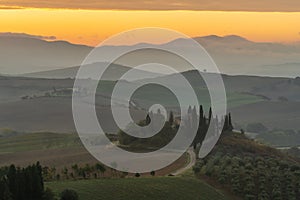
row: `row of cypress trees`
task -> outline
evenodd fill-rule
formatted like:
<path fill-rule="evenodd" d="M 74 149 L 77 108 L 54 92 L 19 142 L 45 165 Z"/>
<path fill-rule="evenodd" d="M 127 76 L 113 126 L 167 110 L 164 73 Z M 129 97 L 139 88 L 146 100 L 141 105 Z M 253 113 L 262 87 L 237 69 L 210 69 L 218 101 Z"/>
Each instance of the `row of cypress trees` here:
<path fill-rule="evenodd" d="M 197 145 L 201 145 L 205 138 L 208 131 L 210 125 L 215 128 L 216 135 L 217 133 L 219 128 L 222 128 L 222 133 L 224 132 L 231 131 L 233 130 L 233 126 L 232 122 L 231 113 L 222 117 L 219 121 L 218 116 L 213 116 L 212 110 L 210 107 L 208 114 L 208 116 L 205 115 L 204 110 L 202 104 L 199 109 L 199 114 L 197 114 L 196 108 L 194 105 L 193 109 L 190 105 L 188 109 L 188 114 L 187 123 L 190 128 L 194 127 L 194 126 L 198 125 L 197 133 L 192 145 L 193 145 L 194 149 L 196 149 Z"/>
<path fill-rule="evenodd" d="M 42 174 L 42 168 L 39 162 L 36 163 L 25 168 L 20 168 L 13 165 L 9 167 L 5 167 L 0 169 L 0 200 L 45 200 L 44 184 Z"/>

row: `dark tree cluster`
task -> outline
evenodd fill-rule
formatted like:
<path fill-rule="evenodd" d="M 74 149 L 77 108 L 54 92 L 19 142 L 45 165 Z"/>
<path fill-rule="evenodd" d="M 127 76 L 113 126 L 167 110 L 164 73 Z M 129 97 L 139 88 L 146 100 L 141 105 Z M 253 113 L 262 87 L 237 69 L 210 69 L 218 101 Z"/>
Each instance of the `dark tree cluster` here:
<path fill-rule="evenodd" d="M 3 200 L 41 200 L 45 199 L 44 196 L 45 192 L 44 191 L 44 186 L 42 174 L 42 166 L 38 163 L 24 168 L 18 168 L 13 165 L 7 167 L 1 168 L 0 173 L 0 199 Z"/>
<path fill-rule="evenodd" d="M 168 122 L 167 120 L 160 132 L 152 137 L 148 138 L 140 138 L 134 137 L 129 135 L 123 131 L 120 131 L 118 135 L 120 145 L 143 148 L 161 148 L 169 143 L 175 136 L 179 127 L 182 123 L 184 129 L 187 134 L 186 137 L 193 137 L 189 135 L 192 131 L 196 130 L 197 132 L 192 144 L 195 150 L 197 146 L 201 145 L 207 134 L 210 125 L 214 128 L 213 133 L 217 134 L 219 128 L 223 127 L 222 131 L 232 131 L 233 129 L 232 121 L 230 113 L 219 120 L 217 116 L 213 116 L 213 113 L 211 107 L 209 110 L 208 116 L 205 116 L 203 106 L 200 106 L 199 112 L 198 114 L 195 105 L 193 108 L 189 106 L 187 114 L 183 119 L 179 119 L 175 117 L 173 112 L 170 110 Z M 164 119 L 159 110 L 157 113 L 152 113 L 147 114 L 146 118 L 138 123 L 139 126 L 154 126 L 160 121 Z M 130 132 L 135 131 L 131 127 L 131 125 L 128 125 Z M 143 134 L 138 129 L 136 134 Z M 151 119 L 155 119 L 158 121 L 151 121 Z"/>
<path fill-rule="evenodd" d="M 119 131 L 118 135 L 119 141 L 120 144 L 124 146 L 129 146 L 132 148 L 144 149 L 146 150 L 151 148 L 151 150 L 161 148 L 169 143 L 175 136 L 177 132 L 178 128 L 175 124 L 175 118 L 173 113 L 172 110 L 169 114 L 169 119 L 164 124 L 162 129 L 158 133 L 151 137 L 147 138 L 142 138 L 134 137 L 129 135 L 123 131 Z M 143 127 L 147 126 L 155 132 L 155 130 L 160 130 L 156 127 L 159 127 L 161 123 L 164 119 L 164 116 L 160 113 L 159 109 L 157 113 L 152 113 L 147 114 L 146 118 L 138 123 L 139 127 Z M 129 132 L 133 133 L 134 132 L 138 135 L 142 135 L 143 133 L 141 130 L 132 128 L 132 124 L 129 124 L 128 127 Z M 151 120 L 154 119 L 153 121 Z"/>
<path fill-rule="evenodd" d="M 192 145 L 193 145 L 194 149 L 196 149 L 198 145 L 201 145 L 205 138 L 208 132 L 210 125 L 213 129 L 214 134 L 218 134 L 219 130 L 219 128 L 222 128 L 222 132 L 231 131 L 233 130 L 231 115 L 230 113 L 220 120 L 219 120 L 217 116 L 213 116 L 212 109 L 210 108 L 209 110 L 208 117 L 206 117 L 203 108 L 203 106 L 200 106 L 199 113 L 197 116 L 197 112 L 195 106 L 193 109 L 189 106 L 188 113 L 188 122 L 187 124 L 192 128 L 198 125 L 196 137 L 195 138 Z"/>
<path fill-rule="evenodd" d="M 42 166 L 37 161 L 37 163 L 24 168 L 16 167 L 12 165 L 8 167 L 4 167 L 0 168 L 0 200 L 56 200 L 54 193 L 48 188 L 44 189 L 44 185 L 43 170 Z M 60 200 L 78 200 L 78 194 L 73 190 L 65 189 L 60 195 Z"/>

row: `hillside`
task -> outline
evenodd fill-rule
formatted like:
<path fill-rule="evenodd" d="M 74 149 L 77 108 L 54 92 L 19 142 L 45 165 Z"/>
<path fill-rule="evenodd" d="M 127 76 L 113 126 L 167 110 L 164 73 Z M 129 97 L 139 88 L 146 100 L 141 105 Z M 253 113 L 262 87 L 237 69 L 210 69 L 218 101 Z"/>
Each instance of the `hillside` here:
<path fill-rule="evenodd" d="M 115 179 L 71 181 L 57 182 L 52 182 L 46 183 L 46 187 L 51 188 L 57 196 L 63 189 L 68 188 L 73 189 L 78 192 L 80 199 L 89 200 L 107 200 L 105 199 L 114 200 L 138 200 L 142 199 L 147 200 L 182 200 L 186 199 L 191 200 L 222 200 L 229 199 L 213 188 L 201 181 L 193 178 L 162 177 L 157 178 L 135 178 Z"/>
<path fill-rule="evenodd" d="M 72 78 L 72 79 L 76 78 L 77 73 L 79 69 L 79 65 L 75 67 L 69 67 L 61 69 L 57 69 L 53 70 L 30 73 L 28 73 L 19 75 L 19 76 L 26 77 L 34 78 L 53 79 L 65 79 Z M 111 81 L 119 80 L 121 76 L 122 75 L 131 69 L 133 69 L 129 67 L 116 64 L 110 64 L 103 62 L 97 62 L 99 63 L 95 63 L 82 66 L 82 67 L 86 68 L 90 68 L 91 70 L 95 70 L 100 69 L 106 67 L 106 65 L 110 65 L 109 66 L 103 74 L 101 78 L 101 80 L 113 80 Z M 135 76 L 132 80 L 140 79 L 140 77 L 158 76 L 162 76 L 162 74 L 158 74 L 147 71 L 139 70 L 135 70 Z M 85 78 L 89 78 L 88 74 Z"/>
<path fill-rule="evenodd" d="M 44 166 L 50 168 L 56 168 L 56 173 L 51 172 L 52 176 L 50 177 L 45 177 L 46 180 L 56 180 L 56 175 L 60 175 L 63 179 L 62 169 L 68 169 L 70 173 L 68 176 L 73 172 L 73 179 L 82 179 L 83 177 L 78 174 L 75 174 L 72 168 L 75 164 L 80 167 L 93 166 L 99 162 L 86 150 L 77 134 L 54 133 L 48 132 L 24 133 L 10 132 L 7 130 L 4 136 L 0 134 L 0 168 L 4 166 L 8 166 L 13 163 L 17 166 L 27 166 L 38 161 Z M 157 176 L 164 176 L 184 167 L 188 162 L 188 158 L 187 154 L 185 154 L 172 164 L 155 172 Z M 117 176 L 112 171 L 107 169 L 105 174 L 101 174 L 106 177 Z M 101 144 L 101 137 L 96 140 Z M 115 136 L 109 135 L 113 141 Z M 118 176 L 122 176 L 121 171 Z M 94 175 L 89 178 L 94 178 Z M 151 176 L 148 173 L 147 176 Z"/>
<path fill-rule="evenodd" d="M 41 79 L 18 77 L 6 77 L 2 76 L 0 79 L 0 129 L 4 128 L 8 128 L 19 131 L 26 131 L 75 132 L 72 116 L 71 101 L 71 89 L 74 83 L 74 79 Z M 235 125 L 238 129 L 242 128 L 246 130 L 247 124 L 260 122 L 264 124 L 270 131 L 276 128 L 283 129 L 291 129 L 298 131 L 300 128 L 298 121 L 300 95 L 298 91 L 300 90 L 299 79 L 278 78 L 246 76 L 235 76 L 223 75 L 223 78 L 227 94 L 227 101 L 229 109 L 235 119 Z M 178 108 L 178 104 L 171 92 L 165 88 L 152 85 L 148 85 L 143 87 L 133 95 L 132 99 L 136 104 L 138 109 L 142 108 L 146 109 L 155 103 L 161 103 L 175 112 Z M 210 106 L 209 94 L 201 77 L 193 71 L 183 73 L 192 84 L 196 91 L 200 102 L 206 108 Z M 115 83 L 114 81 L 101 81 L 97 94 L 97 110 L 101 113 L 108 113 L 108 100 Z M 68 90 L 69 94 L 62 96 L 44 96 L 55 90 Z M 118 130 L 113 125 L 103 123 L 111 133 Z M 162 77 L 165 79 L 176 80 L 176 75 Z M 138 115 L 144 118 L 144 111 L 137 111 Z M 128 87 L 135 83 L 123 82 Z M 120 104 L 125 103 L 120 100 Z M 163 78 L 157 78 L 158 81 Z"/>
<path fill-rule="evenodd" d="M 22 133 L 18 135 L 12 136 L 0 137 L 0 155 L 1 157 L 0 166 L 5 166 L 9 165 L 13 163 L 18 166 L 26 166 L 31 164 L 39 160 L 44 166 L 54 166 L 59 169 L 70 165 L 74 163 L 82 164 L 89 163 L 95 163 L 97 162 L 85 149 L 82 145 L 80 140 L 77 135 L 73 134 L 52 133 L 46 132 L 41 132 L 37 133 Z"/>
<path fill-rule="evenodd" d="M 242 133 L 227 133 L 223 134 L 212 152 L 205 158 L 198 161 L 194 167 L 194 171 L 199 178 L 205 180 L 216 188 L 222 189 L 227 191 L 246 200 L 251 199 L 300 199 L 300 161 L 298 158 L 290 156 L 273 148 L 263 145 L 246 138 Z"/>

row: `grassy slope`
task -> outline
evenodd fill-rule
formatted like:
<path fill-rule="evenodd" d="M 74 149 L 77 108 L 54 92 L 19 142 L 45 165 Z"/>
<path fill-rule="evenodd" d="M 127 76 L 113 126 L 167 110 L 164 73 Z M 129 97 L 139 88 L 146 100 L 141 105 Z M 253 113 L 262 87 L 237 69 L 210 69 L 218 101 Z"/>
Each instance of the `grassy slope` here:
<path fill-rule="evenodd" d="M 158 199 L 156 200 L 165 199 L 175 199 L 204 200 L 225 199 L 221 194 L 217 192 L 211 187 L 199 180 L 188 177 L 184 178 L 170 177 L 157 177 L 153 178 L 141 178 L 111 179 L 91 180 L 69 181 L 54 182 L 46 183 L 46 187 L 50 187 L 57 194 L 66 188 L 71 188 L 77 190 L 82 200 L 115 199 L 146 199 Z M 38 149 L 44 152 L 44 156 L 56 149 L 65 149 L 63 152 L 69 148 L 78 147 L 78 143 L 76 135 L 70 134 L 38 133 L 33 133 L 11 137 L 0 138 L 0 153 L 13 152 L 22 153 L 18 159 L 22 159 L 23 151 L 35 151 Z M 68 156 L 66 159 L 70 161 Z M 81 154 L 78 155 L 82 158 Z"/>
<path fill-rule="evenodd" d="M 67 167 L 75 163 L 83 165 L 87 163 L 93 164 L 97 162 L 86 150 L 81 144 L 80 140 L 76 134 L 62 134 L 42 132 L 40 133 L 31 133 L 25 134 L 9 137 L 0 137 L 0 166 L 5 166 L 9 165 L 13 163 L 18 166 L 26 166 L 36 162 L 40 161 L 42 165 L 51 167 L 55 166 L 58 170 L 64 167 Z"/>
<path fill-rule="evenodd" d="M 121 200 L 141 200 L 139 199 L 148 200 L 187 200 L 221 200 L 226 199 L 223 195 L 202 181 L 192 178 L 164 177 L 158 177 L 154 178 L 136 178 L 114 179 L 90 180 L 73 181 L 55 182 L 46 183 L 46 187 L 52 188 L 56 195 L 66 188 L 73 189 L 77 191 L 81 200 Z"/>
<path fill-rule="evenodd" d="M 80 146 L 80 140 L 76 134 L 62 134 L 42 132 L 43 133 L 34 133 L 19 135 L 20 136 L 6 137 L 0 138 L 0 153 L 11 152 L 30 151 L 30 150 L 53 149 Z"/>
<path fill-rule="evenodd" d="M 260 156 L 268 158 L 277 158 L 283 160 L 290 160 L 294 161 L 294 158 L 290 157 L 287 155 L 276 149 L 271 147 L 264 144 L 259 143 L 253 140 L 249 139 L 244 135 L 239 133 L 240 132 L 229 132 L 231 133 L 225 132 L 227 133 L 223 133 L 219 140 L 217 144 L 209 155 L 208 157 L 217 154 L 218 152 L 222 152 L 224 154 L 229 154 L 231 155 L 244 157 L 245 156 L 251 156 L 258 157 Z"/>
<path fill-rule="evenodd" d="M 0 129 L 4 128 L 8 128 L 19 131 L 34 132 L 40 131 L 59 132 L 75 132 L 75 129 L 72 114 L 72 104 L 71 97 L 36 98 L 22 101 L 20 97 L 28 95 L 31 96 L 35 95 L 38 96 L 44 95 L 45 92 L 53 91 L 53 88 L 60 89 L 73 87 L 73 80 L 57 80 L 37 79 L 15 78 L 8 79 L 0 80 L 0 88 L 1 92 L 0 97 Z M 173 95 L 167 95 L 166 91 L 161 88 L 159 89 L 153 86 L 137 92 L 133 96 L 133 100 L 141 107 L 147 107 L 154 104 L 161 103 L 174 111 L 177 104 Z M 263 101 L 262 97 L 243 93 L 233 90 L 228 90 L 227 96 L 228 102 L 228 107 L 231 108 L 247 104 L 251 104 Z M 102 81 L 98 89 L 97 104 L 97 112 L 106 115 L 110 108 L 102 106 L 108 104 L 109 98 L 106 98 L 112 90 L 115 82 L 109 81 Z M 207 111 L 210 103 L 209 95 L 206 89 L 195 79 L 194 87 L 199 99 L 200 103 L 204 105 Z M 110 133 L 116 131 L 114 124 L 104 122 L 105 130 Z M 182 104 L 188 106 L 189 96 L 184 89 L 179 92 L 186 97 L 187 101 Z M 144 117 L 142 111 L 138 110 L 135 115 Z M 123 83 L 129 86 L 135 83 Z M 237 116 L 236 118 L 241 118 Z"/>
<path fill-rule="evenodd" d="M 143 89 L 136 91 L 132 98 L 136 102 L 143 107 L 148 107 L 158 102 L 163 104 L 169 107 L 175 107 L 179 105 L 177 100 L 175 96 L 167 89 L 160 86 L 152 85 L 148 85 L 143 87 Z M 227 91 L 227 103 L 230 108 L 233 108 L 242 105 L 244 105 L 264 101 L 262 97 L 244 93 Z M 194 88 L 198 98 L 200 104 L 201 104 L 206 108 L 210 106 L 210 98 L 208 90 L 204 88 L 196 86 Z M 112 84 L 111 86 L 107 81 L 104 88 L 99 88 L 98 93 L 105 94 L 109 93 L 109 88 L 113 89 Z M 187 94 L 184 87 L 182 90 L 180 90 L 181 95 L 185 96 L 186 98 L 191 97 L 188 93 Z M 189 105 L 188 101 L 186 102 L 180 102 L 185 106 Z M 128 87 L 131 85 L 129 83 Z"/>
<path fill-rule="evenodd" d="M 0 166 L 6 166 L 13 163 L 18 166 L 26 166 L 39 161 L 42 165 L 50 167 L 55 166 L 59 170 L 65 167 L 70 168 L 72 164 L 77 164 L 83 166 L 87 164 L 93 165 L 98 162 L 83 146 L 77 134 L 63 134 L 55 133 L 42 132 L 38 133 L 30 133 L 17 135 L 13 135 L 10 137 L 0 137 Z M 187 156 L 184 155 L 171 165 L 156 172 L 157 175 L 165 175 L 173 172 L 186 165 L 187 160 Z M 139 149 L 134 149 L 137 151 L 142 151 Z"/>

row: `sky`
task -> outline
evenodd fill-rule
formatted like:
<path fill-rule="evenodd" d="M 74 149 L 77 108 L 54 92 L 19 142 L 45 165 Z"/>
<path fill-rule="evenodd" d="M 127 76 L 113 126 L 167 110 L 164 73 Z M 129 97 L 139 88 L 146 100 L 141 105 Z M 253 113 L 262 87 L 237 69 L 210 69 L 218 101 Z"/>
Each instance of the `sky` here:
<path fill-rule="evenodd" d="M 0 0 L 0 4 L 3 8 L 22 7 L 47 8 L 58 8 L 81 9 L 92 9 L 101 10 L 105 9 L 110 10 L 116 9 L 117 10 L 193 10 L 234 11 L 265 11 L 288 12 L 295 12 L 300 11 L 300 4 L 299 0 L 228 0 L 168 0 L 166 1 L 158 0 L 88 0 L 21 0 Z"/>
<path fill-rule="evenodd" d="M 284 0 L 262 0 L 258 1 L 224 0 L 211 1 L 197 0 L 184 0 L 180 1 L 176 0 L 167 1 L 149 0 L 142 1 L 138 0 L 113 0 L 109 1 L 99 0 L 89 0 L 85 1 L 77 0 L 42 0 L 38 1 L 34 0 L 14 0 L 6 1 L 0 0 L 0 33 L 4 33 L 9 32 L 23 34 L 37 35 L 46 39 L 50 39 L 65 40 L 73 43 L 94 46 L 112 35 L 134 28 L 151 27 L 159 27 L 173 29 L 192 37 L 208 35 L 217 35 L 221 36 L 230 35 L 238 35 L 253 41 L 262 42 L 293 42 L 300 41 L 300 1 L 296 0 L 282 1 Z"/>

